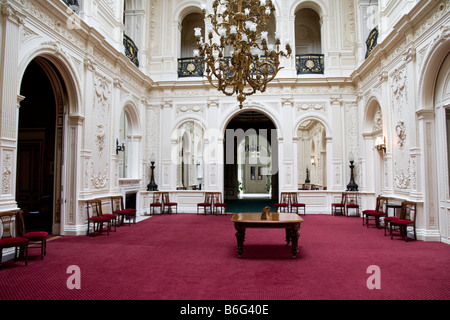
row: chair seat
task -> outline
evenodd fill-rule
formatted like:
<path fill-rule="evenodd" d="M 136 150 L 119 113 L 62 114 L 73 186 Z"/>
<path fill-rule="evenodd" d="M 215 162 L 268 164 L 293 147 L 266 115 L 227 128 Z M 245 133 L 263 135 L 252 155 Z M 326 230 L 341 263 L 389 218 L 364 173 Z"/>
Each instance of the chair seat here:
<path fill-rule="evenodd" d="M 344 204 L 342 203 L 332 203 L 332 206 L 335 206 L 344 207 Z"/>
<path fill-rule="evenodd" d="M 390 223 L 394 225 L 403 225 L 414 224 L 414 222 L 410 220 L 396 219 L 394 221 L 393 219 Z"/>
<path fill-rule="evenodd" d="M 122 215 L 129 214 L 129 212 L 125 210 L 117 210 L 113 212 L 115 215 Z"/>
<path fill-rule="evenodd" d="M 227 204 L 225 203 L 214 203 L 215 206 L 227 206 Z"/>
<path fill-rule="evenodd" d="M 129 213 L 135 213 L 138 211 L 135 209 L 123 209 Z"/>
<path fill-rule="evenodd" d="M 4 247 L 15 246 L 22 244 L 25 245 L 29 243 L 29 239 L 22 237 L 10 237 L 8 238 L 4 238 L 0 239 L 0 247 Z"/>
<path fill-rule="evenodd" d="M 31 241 L 40 240 L 43 238 L 45 238 L 48 236 L 48 232 L 42 231 L 37 231 L 33 232 L 28 232 L 23 235 L 24 238 L 26 238 Z"/>
<path fill-rule="evenodd" d="M 177 205 L 177 203 L 173 202 L 167 202 L 169 203 L 165 203 L 165 205 L 169 205 L 169 206 L 173 205 Z"/>
<path fill-rule="evenodd" d="M 149 205 L 151 206 L 162 206 L 162 203 L 153 203 L 151 204 Z"/>
<path fill-rule="evenodd" d="M 363 213 L 365 215 L 378 216 L 382 216 L 386 214 L 384 212 L 380 212 L 375 210 L 364 210 Z"/>
<path fill-rule="evenodd" d="M 92 217 L 88 219 L 95 222 L 108 221 L 109 221 L 109 218 L 105 217 Z"/>
<path fill-rule="evenodd" d="M 357 208 L 360 206 L 357 204 L 347 204 L 347 207 L 353 208 Z"/>
<path fill-rule="evenodd" d="M 209 206 L 212 204 L 210 203 L 199 203 L 196 205 L 201 206 Z"/>
<path fill-rule="evenodd" d="M 304 203 L 293 203 L 292 206 L 299 207 L 306 206 Z"/>
<path fill-rule="evenodd" d="M 288 206 L 288 204 L 286 203 L 279 203 L 275 204 L 275 206 Z"/>
<path fill-rule="evenodd" d="M 117 215 L 113 214 L 103 214 L 104 217 L 111 218 L 117 218 Z"/>
<path fill-rule="evenodd" d="M 390 217 L 386 217 L 385 216 L 384 221 L 391 221 L 399 219 L 398 217 L 392 217 L 394 216 Z"/>

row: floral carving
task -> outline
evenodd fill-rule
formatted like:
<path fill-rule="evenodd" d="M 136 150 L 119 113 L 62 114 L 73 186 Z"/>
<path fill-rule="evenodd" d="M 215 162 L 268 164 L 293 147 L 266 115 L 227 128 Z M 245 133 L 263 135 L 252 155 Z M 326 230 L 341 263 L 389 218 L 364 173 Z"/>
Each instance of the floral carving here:
<path fill-rule="evenodd" d="M 100 124 L 97 127 L 96 137 L 95 142 L 96 143 L 99 154 L 99 158 L 101 158 L 103 154 L 103 151 L 105 147 L 106 140 L 106 136 L 104 128 L 104 126 Z"/>
<path fill-rule="evenodd" d="M 403 121 L 399 121 L 396 127 L 396 132 L 399 139 L 398 143 L 402 149 L 404 146 L 407 134 L 406 133 L 406 126 Z"/>

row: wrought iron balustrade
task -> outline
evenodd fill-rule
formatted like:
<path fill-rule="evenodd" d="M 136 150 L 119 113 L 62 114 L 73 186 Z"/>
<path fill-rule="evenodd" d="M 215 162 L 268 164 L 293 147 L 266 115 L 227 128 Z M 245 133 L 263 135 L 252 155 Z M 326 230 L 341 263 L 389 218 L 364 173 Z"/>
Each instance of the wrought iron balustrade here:
<path fill-rule="evenodd" d="M 78 13 L 80 10 L 80 6 L 78 2 L 78 0 L 62 0 L 73 12 Z"/>
<path fill-rule="evenodd" d="M 379 32 L 378 29 L 378 27 L 375 27 L 369 34 L 368 38 L 366 41 L 366 45 L 367 49 L 365 58 L 367 59 L 370 55 L 371 53 L 377 45 Z"/>
<path fill-rule="evenodd" d="M 197 62 L 195 58 L 189 57 L 191 58 L 179 58 L 178 61 L 178 77 L 182 78 L 183 77 L 202 77 L 204 71 L 202 61 L 200 58 Z"/>
<path fill-rule="evenodd" d="M 129 59 L 132 63 L 134 63 L 139 69 L 138 49 L 136 45 L 132 39 L 125 34 L 123 36 L 123 43 L 125 47 L 125 54 Z"/>
<path fill-rule="evenodd" d="M 204 68 L 202 63 L 202 59 L 199 58 L 197 62 L 195 58 L 178 58 L 178 77 L 182 78 L 183 77 L 202 77 L 204 72 Z M 224 57 L 222 61 L 226 64 L 231 60 L 231 57 Z M 252 70 L 251 74 L 254 76 L 261 71 Z M 264 57 L 260 57 L 260 61 L 268 60 L 268 58 Z M 273 68 L 269 68 L 269 75 L 273 74 Z"/>
<path fill-rule="evenodd" d="M 324 61 L 324 54 L 307 54 L 305 55 L 296 55 L 296 67 L 298 75 L 303 74 L 324 74 L 324 68 L 325 70 Z"/>

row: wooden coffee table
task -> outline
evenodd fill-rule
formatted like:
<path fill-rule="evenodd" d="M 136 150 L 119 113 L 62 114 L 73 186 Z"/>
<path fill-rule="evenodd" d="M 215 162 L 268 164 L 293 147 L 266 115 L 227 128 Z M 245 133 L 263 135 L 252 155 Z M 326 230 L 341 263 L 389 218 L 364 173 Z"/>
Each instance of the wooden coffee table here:
<path fill-rule="evenodd" d="M 295 259 L 298 252 L 298 246 L 299 232 L 301 224 L 304 220 L 299 215 L 291 213 L 272 213 L 265 219 L 261 219 L 261 213 L 239 213 L 233 215 L 232 221 L 234 224 L 236 230 L 237 248 L 239 258 L 241 258 L 244 250 L 245 233 L 247 228 L 278 228 L 286 230 L 286 240 L 288 247 L 291 242 L 292 244 L 292 258 Z"/>

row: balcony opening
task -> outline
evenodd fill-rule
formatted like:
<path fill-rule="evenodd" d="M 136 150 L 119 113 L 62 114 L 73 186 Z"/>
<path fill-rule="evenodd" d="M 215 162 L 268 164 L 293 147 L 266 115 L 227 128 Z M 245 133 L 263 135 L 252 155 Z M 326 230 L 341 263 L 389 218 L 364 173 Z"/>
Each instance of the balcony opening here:
<path fill-rule="evenodd" d="M 324 56 L 322 53 L 322 46 L 321 27 L 320 16 L 315 10 L 308 8 L 304 8 L 297 11 L 295 22 L 295 40 L 296 62 L 297 74 L 324 74 Z"/>

